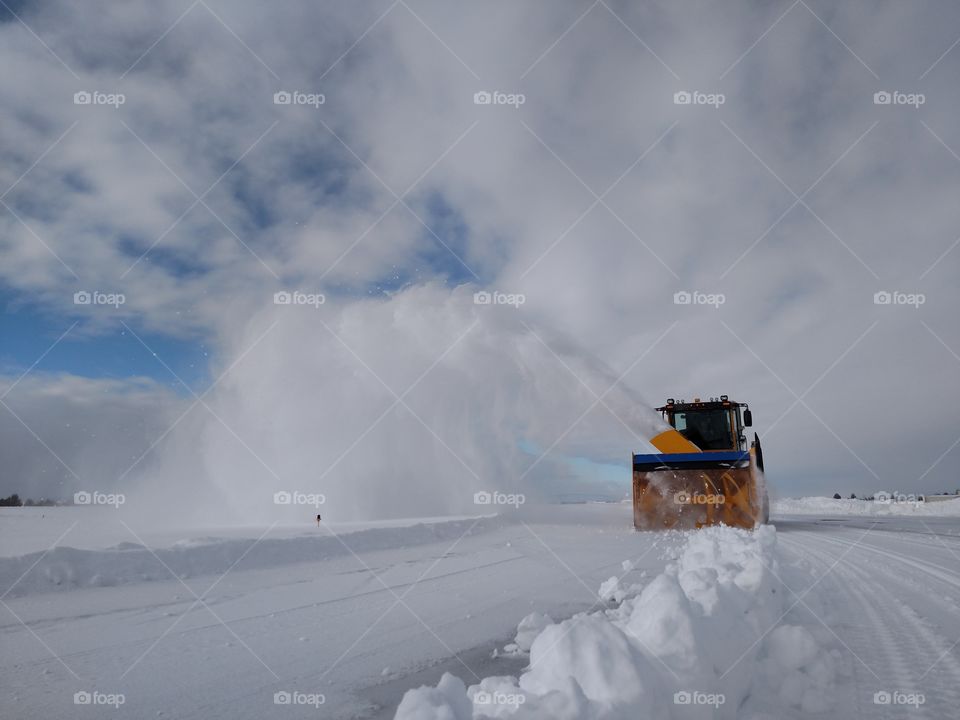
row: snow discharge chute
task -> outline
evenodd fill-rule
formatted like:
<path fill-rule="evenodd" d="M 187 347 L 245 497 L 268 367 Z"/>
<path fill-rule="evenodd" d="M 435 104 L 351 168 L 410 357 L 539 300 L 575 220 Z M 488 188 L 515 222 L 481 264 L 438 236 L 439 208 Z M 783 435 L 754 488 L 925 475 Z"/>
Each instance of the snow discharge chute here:
<path fill-rule="evenodd" d="M 633 455 L 633 507 L 635 528 L 643 530 L 675 528 L 690 529 L 719 524 L 749 529 L 767 521 L 769 512 L 763 472 L 763 460 L 759 439 L 756 433 L 748 449 L 744 428 L 752 426 L 752 417 L 746 403 L 733 402 L 725 395 L 703 402 L 698 397 L 691 402 L 668 400 L 666 405 L 657 409 L 671 426 L 649 440 L 660 453 Z"/>

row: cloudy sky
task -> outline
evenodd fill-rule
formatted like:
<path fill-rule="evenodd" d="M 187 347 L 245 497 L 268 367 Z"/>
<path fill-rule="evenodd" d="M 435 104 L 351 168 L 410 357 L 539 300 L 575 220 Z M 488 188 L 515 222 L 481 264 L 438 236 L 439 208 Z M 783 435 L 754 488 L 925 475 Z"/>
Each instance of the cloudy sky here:
<path fill-rule="evenodd" d="M 80 489 L 122 489 L 152 507 L 230 508 L 241 519 L 269 515 L 269 493 L 284 489 L 324 492 L 331 511 L 345 518 L 458 511 L 481 489 L 515 490 L 539 497 L 628 490 L 630 458 L 654 426 L 645 409 L 670 397 L 726 395 L 750 403 L 764 446 L 769 481 L 775 495 L 957 489 L 960 454 L 958 285 L 960 226 L 960 8 L 949 2 L 651 2 L 537 0 L 466 3 L 421 0 L 269 3 L 175 0 L 135 3 L 0 2 L 0 10 L 0 422 L 0 492 L 65 497 Z M 474 302 L 481 291 L 499 293 L 489 305 Z"/>

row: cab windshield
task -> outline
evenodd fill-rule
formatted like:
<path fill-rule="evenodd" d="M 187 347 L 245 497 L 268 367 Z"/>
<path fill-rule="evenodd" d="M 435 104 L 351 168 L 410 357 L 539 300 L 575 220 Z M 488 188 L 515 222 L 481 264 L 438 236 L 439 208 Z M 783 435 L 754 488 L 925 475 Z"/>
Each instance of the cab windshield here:
<path fill-rule="evenodd" d="M 717 410 L 686 412 L 677 412 L 673 414 L 674 427 L 687 439 L 703 450 L 717 450 L 730 449 L 732 445 L 731 439 L 732 435 L 729 423 L 729 414 L 728 410 Z"/>

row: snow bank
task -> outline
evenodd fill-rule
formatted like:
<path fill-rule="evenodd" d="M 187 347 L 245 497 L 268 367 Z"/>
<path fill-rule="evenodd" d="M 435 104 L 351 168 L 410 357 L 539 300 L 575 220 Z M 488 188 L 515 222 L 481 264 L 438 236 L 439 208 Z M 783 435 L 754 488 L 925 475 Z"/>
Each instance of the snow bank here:
<path fill-rule="evenodd" d="M 836 662 L 840 653 L 836 650 L 825 653 L 811 632 L 802 626 L 782 625 L 771 632 L 766 641 L 766 662 L 760 663 L 761 683 L 769 692 L 774 691 L 781 702 L 811 713 L 825 712 L 830 706 L 829 701 L 837 671 Z"/>
<path fill-rule="evenodd" d="M 812 713 L 828 708 L 832 691 L 834 656 L 803 626 L 783 625 L 771 631 L 783 617 L 784 598 L 777 580 L 776 532 L 767 525 L 754 532 L 718 527 L 688 533 L 664 572 L 647 583 L 604 582 L 604 597 L 624 594 L 618 605 L 602 600 L 603 609 L 579 614 L 560 623 L 547 623 L 530 645 L 530 664 L 520 677 L 489 677 L 469 688 L 447 673 L 436 688 L 423 687 L 407 692 L 398 708 L 395 720 L 466 720 L 472 718 L 496 718 L 570 720 L 609 720 L 642 717 L 654 720 L 739 717 L 744 711 L 761 712 L 789 705 Z M 544 622 L 542 617 L 526 617 L 518 630 L 527 630 Z M 633 566 L 623 565 L 628 576 Z"/>
<path fill-rule="evenodd" d="M 868 516 L 960 516 L 960 499 L 953 499 L 930 502 L 913 501 L 913 496 L 892 496 L 889 502 L 851 499 L 837 499 L 822 497 L 789 498 L 771 502 L 771 515 L 845 515 Z"/>
<path fill-rule="evenodd" d="M 81 549 L 59 546 L 45 552 L 36 552 L 13 557 L 0 557 L 0 587 L 12 587 L 8 594 L 13 597 L 52 591 L 91 587 L 112 586 L 143 582 L 172 580 L 171 571 L 181 578 L 221 574 L 232 568 L 236 571 L 323 560 L 348 554 L 459 539 L 476 521 L 471 533 L 475 534 L 491 530 L 504 524 L 501 517 L 488 517 L 481 520 L 461 519 L 401 526 L 371 528 L 338 535 L 318 532 L 316 536 L 255 539 L 191 538 L 165 548 L 151 549 L 137 543 L 125 542 L 108 549 Z"/>

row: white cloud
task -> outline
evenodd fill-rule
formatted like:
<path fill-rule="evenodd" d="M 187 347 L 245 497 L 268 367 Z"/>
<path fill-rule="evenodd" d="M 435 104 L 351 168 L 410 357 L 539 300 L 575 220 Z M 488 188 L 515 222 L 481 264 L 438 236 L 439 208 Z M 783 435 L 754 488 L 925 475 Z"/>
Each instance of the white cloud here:
<path fill-rule="evenodd" d="M 20 378 L 0 377 L 0 392 L 4 405 L 0 407 L 0 450 L 5 462 L 0 473 L 4 495 L 16 492 L 24 497 L 66 500 L 81 489 L 105 492 L 131 487 L 133 479 L 119 480 L 135 461 L 148 450 L 150 443 L 164 431 L 185 407 L 181 398 L 164 386 L 145 378 L 130 378 L 125 380 L 91 379 L 65 374 L 35 373 Z"/>
<path fill-rule="evenodd" d="M 0 26 L 3 66 L 22 68 L 0 78 L 0 98 L 9 119 L 0 132 L 0 192 L 10 185 L 76 120 L 78 125 L 3 199 L 79 277 L 75 279 L 16 218 L 2 214 L 0 279 L 17 294 L 72 316 L 71 293 L 81 285 L 126 293 L 122 317 L 158 332 L 212 338 L 230 362 L 261 325 L 275 289 L 303 286 L 328 293 L 340 321 L 396 311 L 430 316 L 424 297 L 445 305 L 434 285 L 407 289 L 381 307 L 349 299 L 385 277 L 430 277 L 447 251 L 410 210 L 432 227 L 429 201 L 439 196 L 464 219 L 465 237 L 451 246 L 484 285 L 528 296 L 521 315 L 533 326 L 571 339 L 620 374 L 674 321 L 680 325 L 625 378 L 654 402 L 671 395 L 728 394 L 752 403 L 761 433 L 825 372 L 814 390 L 775 427 L 765 447 L 772 481 L 786 492 L 872 490 L 876 485 L 929 490 L 951 481 L 949 457 L 920 477 L 955 440 L 956 418 L 945 401 L 958 362 L 938 339 L 960 353 L 960 335 L 952 319 L 960 250 L 941 256 L 960 235 L 960 213 L 951 195 L 960 164 L 935 136 L 957 151 L 957 49 L 919 80 L 955 38 L 940 9 L 908 14 L 894 4 L 861 10 L 798 4 L 765 35 L 786 7 L 692 8 L 674 4 L 597 6 L 564 36 L 584 8 L 575 2 L 460 6 L 419 2 L 396 6 L 351 50 L 350 46 L 390 5 L 210 3 L 234 34 L 198 5 L 125 76 L 118 78 L 188 7 L 179 2 L 109 13 L 52 3 L 22 16 L 81 79 L 77 80 L 17 22 Z M 309 378 L 289 357 L 303 346 L 327 357 L 333 350 L 322 329 L 304 322 L 270 340 L 271 357 L 210 394 L 243 427 L 259 428 L 263 389 L 292 383 L 290 395 L 270 408 L 313 418 L 302 391 Z M 375 412 L 378 390 L 347 364 L 333 364 L 333 387 L 354 387 L 361 404 L 335 394 L 343 420 L 314 437 L 265 443 L 291 473 L 315 472 Z M 418 448 L 405 463 L 410 475 L 429 473 L 445 452 L 414 422 L 402 422 L 380 445 Z M 448 422 L 461 402 L 486 400 L 489 386 L 469 382 L 458 391 L 425 397 L 419 411 Z M 378 370 L 397 382 L 415 377 L 424 358 L 415 338 L 393 336 L 394 364 Z M 129 101 L 119 110 L 73 106 L 72 93 L 86 87 L 124 91 Z M 924 292 L 930 300 L 921 310 L 874 306 L 872 293 L 884 289 Z M 921 110 L 873 105 L 873 92 L 888 86 L 929 96 Z M 719 310 L 674 306 L 674 291 L 724 292 L 728 301 Z M 274 106 L 272 93 L 284 88 L 325 93 L 322 108 Z M 521 109 L 473 105 L 473 92 L 485 88 L 526 94 Z M 686 88 L 726 94 L 721 109 L 673 105 L 673 93 Z M 510 472 L 484 453 L 501 444 L 456 434 L 487 472 Z M 546 370 L 553 358 L 543 355 L 538 370 L 558 381 L 535 397 L 543 413 L 571 384 Z M 220 457 L 222 426 L 207 415 L 195 434 L 205 440 L 208 459 Z M 125 276 L 136 257 L 169 229 L 196 199 L 173 174 L 198 194 L 218 185 L 195 207 Z M 617 454 L 596 433 L 581 451 L 607 461 Z M 351 337 L 377 358 L 377 337 L 361 322 Z M 618 185 L 571 228 L 602 192 L 630 168 Z M 356 452 L 373 463 L 378 444 L 365 442 Z M 370 228 L 414 180 L 411 194 Z M 847 356 L 840 357 L 875 320 L 880 322 Z M 205 466 L 197 473 L 228 478 L 223 468 Z M 355 468 L 381 478 L 383 464 Z M 510 348 L 509 334 L 490 348 Z M 450 256 L 459 277 L 472 277 Z"/>

